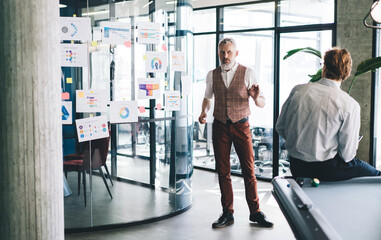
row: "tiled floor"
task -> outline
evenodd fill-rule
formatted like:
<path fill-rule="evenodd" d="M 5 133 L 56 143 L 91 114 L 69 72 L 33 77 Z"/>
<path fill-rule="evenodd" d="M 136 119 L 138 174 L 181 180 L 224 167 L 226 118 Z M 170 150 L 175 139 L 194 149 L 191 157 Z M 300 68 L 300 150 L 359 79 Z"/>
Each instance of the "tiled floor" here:
<path fill-rule="evenodd" d="M 294 239 L 293 234 L 287 222 L 271 194 L 272 185 L 268 182 L 258 181 L 259 194 L 262 211 L 267 215 L 268 219 L 274 222 L 274 227 L 270 229 L 262 228 L 249 222 L 248 217 L 249 217 L 248 208 L 245 202 L 243 180 L 239 177 L 232 177 L 234 191 L 235 197 L 234 201 L 235 209 L 235 223 L 231 226 L 221 229 L 216 230 L 211 228 L 211 224 L 219 215 L 221 211 L 219 190 L 218 186 L 217 177 L 215 173 L 199 170 L 195 170 L 192 178 L 194 201 L 191 209 L 179 215 L 158 222 L 122 229 L 88 233 L 74 234 L 67 234 L 65 238 L 69 240 L 84 239 L 90 240 L 104 239 L 123 240 L 121 239 L 142 240 L 150 239 L 161 240 L 191 240 L 251 239 L 271 240 L 276 239 Z"/>

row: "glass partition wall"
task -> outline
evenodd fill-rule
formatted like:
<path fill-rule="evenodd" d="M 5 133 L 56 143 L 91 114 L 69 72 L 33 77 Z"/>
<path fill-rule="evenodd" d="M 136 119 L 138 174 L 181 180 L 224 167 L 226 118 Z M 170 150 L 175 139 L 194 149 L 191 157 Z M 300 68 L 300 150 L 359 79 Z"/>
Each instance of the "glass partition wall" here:
<path fill-rule="evenodd" d="M 81 34 L 85 31 L 91 32 L 91 40 L 65 39 L 61 42 L 76 47 L 85 45 L 85 55 L 71 51 L 74 60 L 84 57 L 83 66 L 74 65 L 62 67 L 62 79 L 63 93 L 68 93 L 69 97 L 63 98 L 64 105 L 71 101 L 71 121 L 63 124 L 65 185 L 67 192 L 64 203 L 65 213 L 65 228 L 67 232 L 81 231 L 85 229 L 96 229 L 106 225 L 111 227 L 155 220 L 188 209 L 192 202 L 191 179 L 193 171 L 193 144 L 191 135 L 193 123 L 191 93 L 191 79 L 193 79 L 193 59 L 192 8 L 188 1 L 168 2 L 164 0 L 149 1 L 145 0 L 127 1 L 114 1 L 108 4 L 98 5 L 99 1 L 77 1 L 74 5 L 61 0 L 66 7 L 61 8 L 61 17 L 77 17 L 69 20 L 68 31 L 73 30 L 72 35 Z M 96 109 L 101 105 L 106 102 L 104 109 Z M 90 20 L 90 25 L 86 25 L 85 18 Z M 91 106 L 93 110 L 80 110 Z"/>
<path fill-rule="evenodd" d="M 302 53 L 297 54 L 286 60 L 282 60 L 288 51 L 296 48 L 309 47 L 315 48 L 323 53 L 335 44 L 335 10 L 336 4 L 334 0 L 321 1 L 317 0 L 301 0 L 264 1 L 234 4 L 223 6 L 194 9 L 194 77 L 193 88 L 198 90 L 193 92 L 194 116 L 199 117 L 205 86 L 205 79 L 208 71 L 220 65 L 217 54 L 217 47 L 219 40 L 225 37 L 235 38 L 239 52 L 237 58 L 238 62 L 253 69 L 266 99 L 266 106 L 262 109 L 255 107 L 252 100 L 250 105 L 251 111 L 250 122 L 255 160 L 255 174 L 260 179 L 271 179 L 278 175 L 289 175 L 289 163 L 287 151 L 283 145 L 283 141 L 274 130 L 274 126 L 282 105 L 294 86 L 309 81 L 308 74 L 314 74 L 320 67 L 321 59 Z M 201 126 L 195 117 L 193 133 L 194 157 L 194 167 L 203 169 L 214 170 L 215 166 L 211 136 L 211 130 L 213 121 L 211 108 L 208 115 L 207 124 Z M 241 174 L 239 160 L 232 146 L 231 159 L 231 169 L 233 174 Z M 216 19 L 208 22 L 204 19 Z"/>

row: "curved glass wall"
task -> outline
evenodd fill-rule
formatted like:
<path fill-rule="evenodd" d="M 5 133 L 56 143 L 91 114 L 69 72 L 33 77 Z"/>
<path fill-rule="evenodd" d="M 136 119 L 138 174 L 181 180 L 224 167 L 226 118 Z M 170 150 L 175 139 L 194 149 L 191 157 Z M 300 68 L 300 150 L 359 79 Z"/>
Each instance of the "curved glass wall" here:
<path fill-rule="evenodd" d="M 74 49 L 84 44 L 85 54 L 72 50 L 73 59 L 79 61 L 83 58 L 83 65 L 67 65 L 62 68 L 62 81 L 64 105 L 71 101 L 72 109 L 67 111 L 72 117 L 71 121 L 64 123 L 63 128 L 65 185 L 65 228 L 68 232 L 95 228 L 106 225 L 126 225 L 145 220 L 157 218 L 187 209 L 192 203 L 191 178 L 193 171 L 193 153 L 192 128 L 193 124 L 191 93 L 191 79 L 193 79 L 193 55 L 192 8 L 188 1 L 168 2 L 164 0 L 149 1 L 145 0 L 116 2 L 104 5 L 97 5 L 99 1 L 91 0 L 85 3 L 60 0 L 67 7 L 61 8 L 61 17 L 71 17 L 75 15 L 77 19 L 69 19 L 69 24 L 66 30 L 73 35 L 91 32 L 91 39 L 63 39 L 61 43 L 66 43 Z M 86 23 L 84 19 L 90 19 L 90 26 Z M 96 108 L 104 104 L 104 109 Z"/>

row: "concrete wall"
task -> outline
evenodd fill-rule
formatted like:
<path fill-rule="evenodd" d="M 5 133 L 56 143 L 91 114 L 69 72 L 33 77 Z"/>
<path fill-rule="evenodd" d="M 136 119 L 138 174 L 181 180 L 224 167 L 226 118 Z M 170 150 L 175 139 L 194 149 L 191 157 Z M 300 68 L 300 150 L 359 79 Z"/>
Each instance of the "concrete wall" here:
<path fill-rule="evenodd" d="M 366 28 L 363 24 L 363 19 L 368 12 L 373 1 L 371 0 L 364 1 L 352 0 L 337 0 L 337 46 L 345 48 L 349 50 L 353 59 L 353 69 L 350 77 L 343 83 L 342 90 L 347 91 L 359 63 L 372 57 L 372 29 Z M 370 145 L 371 141 L 370 136 L 370 120 L 371 104 L 371 72 L 358 77 L 351 91 L 350 95 L 358 101 L 361 107 L 361 129 L 360 131 L 364 136 L 360 144 L 357 154 L 358 158 L 368 162 L 370 154 Z"/>
<path fill-rule="evenodd" d="M 60 79 L 59 34 L 59 11 L 58 0 L 35 0 L 31 1 L 15 0 L 0 0 L 0 103 L 0 210 L 0 240 L 7 240 L 64 239 L 63 184 L 62 161 L 61 89 Z"/>

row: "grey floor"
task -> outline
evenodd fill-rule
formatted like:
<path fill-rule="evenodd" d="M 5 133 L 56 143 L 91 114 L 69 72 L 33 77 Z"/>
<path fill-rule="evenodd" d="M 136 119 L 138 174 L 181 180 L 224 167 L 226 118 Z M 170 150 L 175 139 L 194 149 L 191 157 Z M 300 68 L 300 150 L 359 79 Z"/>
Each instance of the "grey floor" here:
<path fill-rule="evenodd" d="M 219 215 L 221 211 L 217 178 L 216 174 L 201 170 L 195 170 L 192 178 L 194 199 L 192 208 L 185 212 L 174 217 L 153 223 L 123 229 L 77 234 L 67 234 L 65 238 L 69 240 L 82 239 L 93 240 L 102 239 L 125 240 L 123 239 L 140 240 L 146 239 L 165 240 L 200 240 L 204 239 L 208 240 L 235 239 L 259 239 L 263 240 L 284 239 L 295 239 L 293 234 L 287 222 L 271 194 L 272 185 L 268 182 L 258 181 L 258 186 L 261 208 L 263 212 L 267 215 L 268 219 L 274 222 L 274 227 L 269 229 L 259 227 L 257 224 L 250 223 L 248 219 L 249 215 L 244 196 L 244 189 L 242 177 L 232 177 L 234 191 L 235 197 L 234 201 L 235 209 L 235 223 L 228 227 L 216 230 L 211 228 L 211 224 Z"/>

